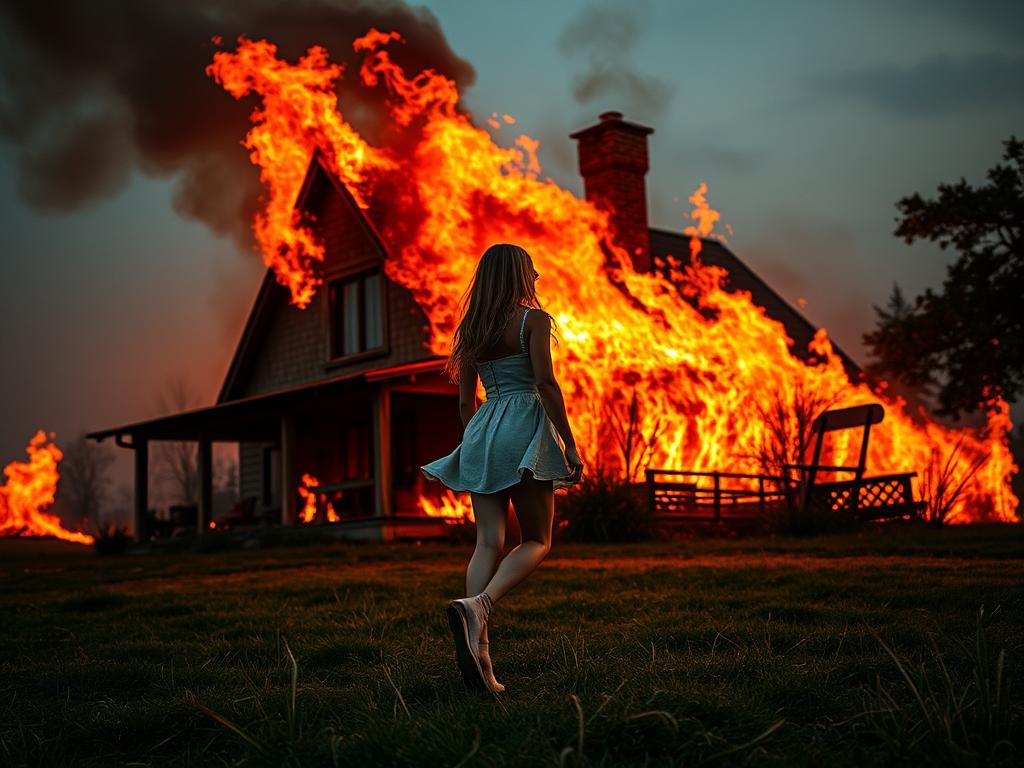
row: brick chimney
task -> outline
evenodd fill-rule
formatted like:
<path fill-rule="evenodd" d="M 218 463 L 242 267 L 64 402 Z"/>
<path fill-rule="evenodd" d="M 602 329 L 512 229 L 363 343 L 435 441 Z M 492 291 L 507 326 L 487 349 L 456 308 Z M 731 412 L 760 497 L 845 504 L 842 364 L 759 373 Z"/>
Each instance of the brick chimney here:
<path fill-rule="evenodd" d="M 645 175 L 649 168 L 647 144 L 647 136 L 653 132 L 652 128 L 624 121 L 622 113 L 608 110 L 599 116 L 600 122 L 569 135 L 578 141 L 579 168 L 584 180 L 585 198 L 600 208 L 610 211 L 617 242 L 629 252 L 635 269 L 639 271 L 651 271 L 651 262 L 645 187 Z"/>

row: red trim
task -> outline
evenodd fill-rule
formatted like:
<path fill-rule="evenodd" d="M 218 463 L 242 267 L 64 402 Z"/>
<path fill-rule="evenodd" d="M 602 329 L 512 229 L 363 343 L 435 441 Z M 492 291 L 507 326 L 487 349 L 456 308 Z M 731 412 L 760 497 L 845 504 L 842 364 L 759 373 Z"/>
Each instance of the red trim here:
<path fill-rule="evenodd" d="M 439 371 L 444 368 L 445 358 L 433 358 L 428 360 L 411 363 L 365 372 L 365 377 L 368 382 L 372 382 L 382 379 L 400 377 L 406 375 L 432 371 Z"/>

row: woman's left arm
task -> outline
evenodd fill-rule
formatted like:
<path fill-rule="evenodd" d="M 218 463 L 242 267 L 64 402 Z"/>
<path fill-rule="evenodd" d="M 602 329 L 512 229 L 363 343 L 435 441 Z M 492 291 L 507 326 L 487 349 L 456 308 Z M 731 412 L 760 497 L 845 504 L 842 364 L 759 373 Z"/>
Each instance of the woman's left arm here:
<path fill-rule="evenodd" d="M 459 384 L 459 405 L 460 415 L 464 429 L 477 410 L 476 394 L 478 377 L 476 368 L 472 366 L 462 366 L 460 371 Z"/>

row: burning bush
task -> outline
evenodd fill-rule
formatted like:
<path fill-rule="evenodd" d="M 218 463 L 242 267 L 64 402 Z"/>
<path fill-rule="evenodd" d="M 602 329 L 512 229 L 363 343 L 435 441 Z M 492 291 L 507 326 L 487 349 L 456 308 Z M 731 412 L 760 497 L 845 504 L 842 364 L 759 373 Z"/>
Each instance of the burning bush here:
<path fill-rule="evenodd" d="M 0 537 L 49 536 L 75 543 L 93 544 L 93 537 L 87 534 L 66 530 L 57 516 L 43 511 L 54 502 L 59 475 L 57 466 L 62 457 L 62 452 L 47 436 L 44 431 L 39 430 L 27 447 L 29 462 L 10 462 L 5 468 L 6 484 L 0 488 Z"/>

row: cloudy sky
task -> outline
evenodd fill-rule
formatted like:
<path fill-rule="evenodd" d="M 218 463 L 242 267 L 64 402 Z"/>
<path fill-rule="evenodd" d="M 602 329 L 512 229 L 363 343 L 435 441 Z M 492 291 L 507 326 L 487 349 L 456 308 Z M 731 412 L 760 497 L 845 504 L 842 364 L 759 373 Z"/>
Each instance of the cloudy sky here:
<path fill-rule="evenodd" d="M 949 255 L 926 245 L 907 246 L 893 236 L 896 199 L 916 191 L 930 195 L 942 181 L 982 181 L 1011 134 L 1024 135 L 1024 3 L 915 0 L 900 2 L 586 2 L 439 0 L 416 6 L 377 2 L 370 11 L 345 2 L 246 4 L 248 15 L 219 2 L 147 3 L 144 14 L 128 2 L 62 3 L 64 11 L 0 10 L 0 187 L 2 353 L 0 463 L 23 457 L 27 440 L 40 427 L 66 440 L 78 433 L 159 415 L 161 394 L 175 377 L 185 381 L 200 405 L 213 401 L 262 275 L 262 263 L 246 244 L 244 184 L 230 175 L 246 162 L 241 140 L 247 110 L 200 73 L 212 52 L 210 33 L 282 36 L 295 52 L 318 41 L 337 49 L 372 23 L 419 30 L 421 56 L 464 83 L 464 102 L 481 123 L 493 111 L 515 115 L 518 129 L 540 140 L 541 165 L 560 184 L 581 194 L 571 133 L 611 108 L 653 128 L 648 193 L 652 226 L 680 229 L 689 193 L 706 180 L 711 201 L 735 231 L 729 245 L 788 300 L 806 299 L 806 314 L 857 359 L 864 360 L 860 340 L 895 281 L 912 294 L 941 281 Z M 191 113 L 166 92 L 211 105 Z M 128 455 L 117 468 L 119 482 L 128 479 Z M 204 117 L 217 125 L 191 133 Z"/>

